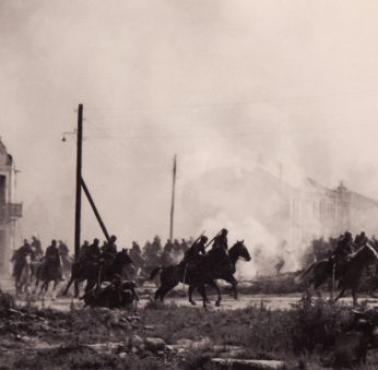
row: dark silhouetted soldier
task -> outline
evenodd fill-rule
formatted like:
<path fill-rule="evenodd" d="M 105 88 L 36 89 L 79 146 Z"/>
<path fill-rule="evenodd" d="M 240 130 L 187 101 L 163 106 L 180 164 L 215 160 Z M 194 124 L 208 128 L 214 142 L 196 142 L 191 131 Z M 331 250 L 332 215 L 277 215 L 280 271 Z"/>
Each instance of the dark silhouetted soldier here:
<path fill-rule="evenodd" d="M 342 236 L 341 236 L 339 240 L 336 248 L 334 252 L 334 255 L 336 259 L 342 259 L 346 258 L 349 254 L 353 252 L 353 238 L 351 233 L 349 232 L 344 232 L 346 233 Z"/>
<path fill-rule="evenodd" d="M 107 243 L 103 245 L 102 250 L 102 263 L 104 268 L 106 269 L 110 267 L 115 258 L 117 254 L 117 248 L 116 243 L 115 245 L 117 239 L 116 236 L 112 235 Z"/>
<path fill-rule="evenodd" d="M 101 253 L 100 247 L 99 244 L 100 243 L 99 239 L 95 238 L 92 243 L 88 248 L 86 258 L 90 261 L 94 261 L 98 259 L 100 257 Z"/>
<path fill-rule="evenodd" d="M 117 250 L 116 241 L 117 240 L 116 236 L 112 235 L 109 239 L 108 243 L 103 247 L 105 247 L 103 251 L 104 255 L 108 255 L 113 257 L 117 254 Z"/>
<path fill-rule="evenodd" d="M 218 249 L 222 249 L 226 251 L 228 250 L 228 239 L 227 241 L 228 230 L 224 228 L 223 228 L 217 236 L 215 236 L 212 242 L 212 249 L 214 250 Z"/>
<path fill-rule="evenodd" d="M 87 255 L 90 247 L 89 243 L 86 239 L 81 247 L 80 246 L 79 260 L 81 260 L 83 261 L 87 259 Z"/>
<path fill-rule="evenodd" d="M 43 256 L 43 251 L 42 249 L 40 240 L 37 237 L 33 236 L 32 237 L 32 241 L 31 246 L 34 252 L 36 257 Z"/>
<path fill-rule="evenodd" d="M 66 245 L 61 239 L 58 244 L 58 246 L 59 252 L 61 256 L 66 257 L 69 255 L 69 249 L 67 245 Z"/>
<path fill-rule="evenodd" d="M 353 252 L 353 238 L 351 233 L 347 231 L 344 235 L 341 235 L 337 244 L 336 248 L 330 258 L 330 261 L 336 265 L 336 276 L 340 276 L 345 272 L 346 264 L 347 264 L 349 255 Z"/>
<path fill-rule="evenodd" d="M 21 273 L 24 266 L 26 262 L 26 256 L 30 256 L 32 260 L 33 260 L 35 256 L 32 248 L 29 243 L 27 239 L 24 239 L 24 242 L 22 246 L 14 252 L 13 256 L 11 261 L 14 262 L 13 275 L 16 279 L 17 280 Z"/>
<path fill-rule="evenodd" d="M 56 240 L 52 240 L 51 244 L 47 248 L 45 254 L 45 261 L 46 265 L 45 266 L 48 272 L 49 271 L 58 271 L 60 279 L 62 279 L 61 263 L 59 251 Z"/>
<path fill-rule="evenodd" d="M 368 241 L 368 239 L 364 231 L 363 230 L 360 234 L 356 235 L 354 242 L 354 249 L 357 250 L 364 246 Z"/>
<path fill-rule="evenodd" d="M 206 254 L 205 247 L 208 240 L 209 239 L 205 236 L 203 235 L 193 243 L 193 245 L 186 251 L 183 262 L 188 263 L 193 263 L 193 264 L 197 263 L 200 259 L 200 258 Z"/>

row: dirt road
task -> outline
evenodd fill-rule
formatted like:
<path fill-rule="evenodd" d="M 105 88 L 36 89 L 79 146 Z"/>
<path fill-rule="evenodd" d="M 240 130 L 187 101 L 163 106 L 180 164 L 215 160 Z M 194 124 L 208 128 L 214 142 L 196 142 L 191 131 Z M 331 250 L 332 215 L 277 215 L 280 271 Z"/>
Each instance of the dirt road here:
<path fill-rule="evenodd" d="M 215 307 L 215 297 L 211 297 L 212 302 L 209 306 L 210 309 L 221 310 L 229 310 L 240 309 L 252 306 L 263 306 L 274 310 L 279 309 L 288 310 L 292 308 L 292 305 L 300 300 L 300 296 L 259 296 L 241 295 L 237 301 L 229 297 L 224 297 L 224 298 L 220 307 Z M 83 303 L 81 300 L 69 298 L 56 298 L 55 300 L 50 298 L 36 300 L 33 304 L 39 307 L 49 308 L 63 311 L 67 311 L 73 308 L 79 309 L 83 307 Z M 168 304 L 173 303 L 179 306 L 191 306 L 187 299 L 179 297 L 170 298 L 168 297 L 165 302 Z M 147 304 L 150 300 L 148 296 L 143 296 L 136 306 L 141 308 Z M 367 302 L 370 307 L 378 307 L 378 299 L 374 299 L 368 298 Z M 341 300 L 344 303 L 349 305 L 353 304 L 351 298 L 346 298 Z M 201 308 L 202 304 L 201 300 L 197 298 L 197 307 Z M 25 304 L 26 302 L 20 299 L 19 304 Z M 360 301 L 365 300 L 362 297 Z"/>

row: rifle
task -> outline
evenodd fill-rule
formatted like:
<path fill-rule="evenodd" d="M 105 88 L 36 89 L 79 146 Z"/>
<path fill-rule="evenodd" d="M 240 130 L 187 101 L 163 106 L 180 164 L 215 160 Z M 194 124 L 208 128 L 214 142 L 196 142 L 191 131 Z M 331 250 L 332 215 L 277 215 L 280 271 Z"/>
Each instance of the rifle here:
<path fill-rule="evenodd" d="M 212 239 L 206 244 L 205 249 L 209 247 L 214 240 L 220 235 L 221 235 L 221 231 L 219 231 L 214 237 L 213 239 Z"/>
<path fill-rule="evenodd" d="M 195 239 L 193 243 L 190 245 L 192 246 L 196 244 L 205 233 L 206 231 L 205 230 L 200 234 L 201 235 L 196 238 L 198 239 Z"/>

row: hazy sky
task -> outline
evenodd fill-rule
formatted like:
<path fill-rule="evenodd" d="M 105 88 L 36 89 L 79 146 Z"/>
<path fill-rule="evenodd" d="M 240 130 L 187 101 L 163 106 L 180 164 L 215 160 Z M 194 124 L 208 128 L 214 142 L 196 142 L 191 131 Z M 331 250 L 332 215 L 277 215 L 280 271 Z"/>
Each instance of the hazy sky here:
<path fill-rule="evenodd" d="M 378 3 L 373 1 L 323 0 L 216 0 L 84 0 L 44 0 L 0 0 L 0 133 L 21 172 L 18 176 L 17 197 L 24 202 L 25 214 L 19 233 L 23 236 L 35 231 L 45 240 L 52 237 L 72 240 L 74 188 L 75 142 L 73 136 L 65 143 L 61 142 L 62 132 L 75 129 L 77 103 L 84 103 L 85 127 L 84 175 L 108 226 L 126 244 L 135 239 L 144 240 L 158 233 L 165 238 L 168 232 L 171 160 L 175 152 L 179 157 L 177 233 L 180 237 L 200 232 L 179 221 L 180 213 L 185 214 L 185 196 L 180 189 L 203 173 L 219 167 L 249 168 L 259 158 L 274 166 L 282 162 L 284 176 L 311 176 L 327 186 L 335 187 L 342 178 L 349 187 L 378 199 L 378 42 Z M 91 214 L 85 209 L 83 237 L 93 237 L 98 230 Z M 239 198 L 242 194 L 227 194 Z"/>

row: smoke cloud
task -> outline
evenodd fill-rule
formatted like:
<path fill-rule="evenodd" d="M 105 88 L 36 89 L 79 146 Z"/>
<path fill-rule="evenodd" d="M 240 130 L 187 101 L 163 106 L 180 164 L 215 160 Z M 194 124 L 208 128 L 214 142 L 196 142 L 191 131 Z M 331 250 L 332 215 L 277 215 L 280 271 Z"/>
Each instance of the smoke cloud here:
<path fill-rule="evenodd" d="M 378 4 L 367 1 L 328 2 L 315 0 L 303 1 L 227 1 L 113 0 L 109 2 L 76 0 L 67 2 L 50 0 L 3 0 L 0 5 L 1 77 L 0 98 L 2 102 L 0 133 L 19 169 L 15 199 L 24 202 L 24 216 L 18 227 L 19 239 L 36 232 L 45 244 L 52 238 L 64 239 L 73 247 L 75 137 L 68 135 L 66 144 L 61 142 L 61 133 L 75 129 L 77 104 L 83 102 L 85 115 L 84 176 L 110 232 L 118 236 L 122 246 L 128 246 L 133 239 L 142 242 L 158 234 L 164 239 L 168 236 L 172 157 L 177 153 L 179 160 L 175 235 L 180 238 L 199 233 L 205 228 L 211 235 L 227 224 L 233 238 L 245 239 L 252 252 L 261 244 L 269 261 L 263 264 L 268 269 L 279 245 L 280 217 L 274 197 L 249 204 L 248 186 L 250 173 L 257 164 L 292 184 L 299 184 L 307 175 L 332 188 L 343 179 L 348 187 L 378 199 L 378 165 L 376 161 L 378 75 L 376 69 L 378 58 L 375 36 L 378 30 L 376 19 Z M 85 203 L 83 217 L 83 238 L 91 239 L 102 234 L 89 208 Z M 243 274 L 255 274 L 257 268 L 252 261 L 241 268 Z M 269 227 L 259 221 L 261 215 L 273 218 Z M 217 171 L 224 173 L 217 182 Z"/>

